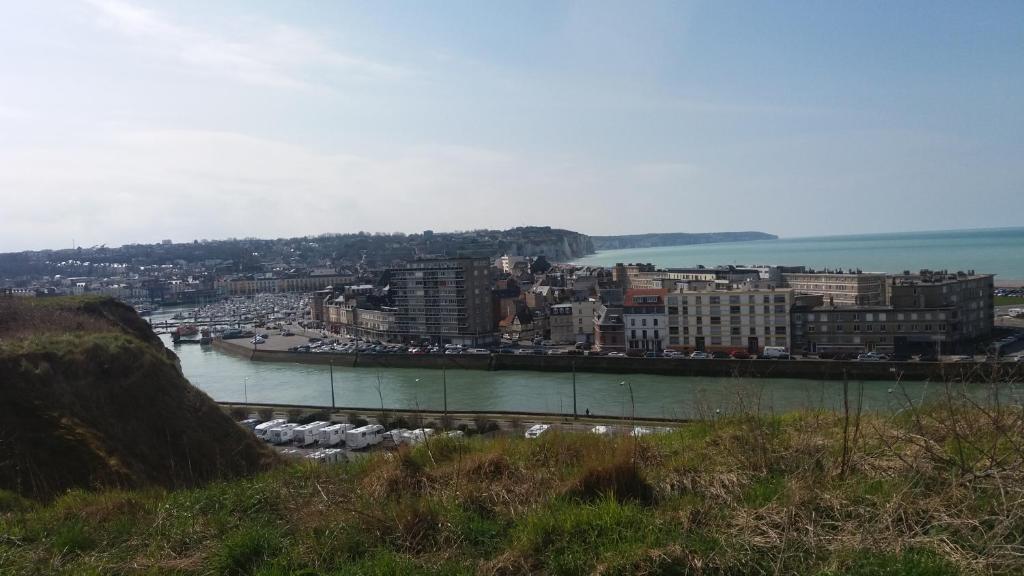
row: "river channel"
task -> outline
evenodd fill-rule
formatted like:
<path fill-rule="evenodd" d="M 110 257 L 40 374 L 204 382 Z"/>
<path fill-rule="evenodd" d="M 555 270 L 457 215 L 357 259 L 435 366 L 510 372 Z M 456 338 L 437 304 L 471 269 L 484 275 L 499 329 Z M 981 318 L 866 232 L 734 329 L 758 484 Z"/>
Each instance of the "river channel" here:
<path fill-rule="evenodd" d="M 576 373 L 576 411 L 604 415 L 629 416 L 631 412 L 630 391 L 632 387 L 638 417 L 691 419 L 755 408 L 767 413 L 780 413 L 802 409 L 841 409 L 843 394 L 843 382 L 799 379 L 758 379 Z M 441 410 L 447 388 L 447 408 L 459 411 L 515 411 L 571 414 L 573 410 L 573 378 L 572 374 L 528 371 L 494 371 L 391 368 L 387 369 L 334 367 L 333 372 L 334 405 L 340 407 L 379 409 L 383 398 L 384 409 Z M 185 377 L 218 401 L 332 406 L 332 369 L 328 366 L 287 363 L 253 362 L 198 345 L 171 345 L 168 335 L 161 337 L 179 356 Z M 917 402 L 942 390 L 941 384 L 922 382 L 850 381 L 849 386 L 851 401 L 862 392 L 865 411 L 899 410 L 910 400 Z M 989 390 L 985 385 L 973 385 L 972 394 L 983 397 Z M 1019 390 L 1013 389 L 1009 395 L 1019 400 Z"/>

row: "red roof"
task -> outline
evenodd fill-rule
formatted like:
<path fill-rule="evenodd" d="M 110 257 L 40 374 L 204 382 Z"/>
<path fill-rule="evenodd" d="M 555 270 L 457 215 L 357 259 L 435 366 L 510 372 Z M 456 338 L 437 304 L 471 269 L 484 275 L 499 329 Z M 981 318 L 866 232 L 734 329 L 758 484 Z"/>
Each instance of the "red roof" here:
<path fill-rule="evenodd" d="M 641 306 L 664 305 L 668 290 L 664 289 L 628 289 L 624 296 L 623 306 L 628 307 Z M 657 302 L 635 302 L 634 298 L 641 297 L 653 297 L 657 297 Z"/>

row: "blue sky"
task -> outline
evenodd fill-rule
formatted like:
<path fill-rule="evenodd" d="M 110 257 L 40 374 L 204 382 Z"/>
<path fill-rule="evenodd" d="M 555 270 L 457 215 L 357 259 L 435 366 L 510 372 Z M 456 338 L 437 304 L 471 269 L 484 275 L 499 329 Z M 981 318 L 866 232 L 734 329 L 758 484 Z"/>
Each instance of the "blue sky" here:
<path fill-rule="evenodd" d="M 757 229 L 787 236 L 1020 225 L 1024 181 L 1024 3 L 860 2 L 572 2 L 311 2 L 92 0 L 38 0 L 5 5 L 0 27 L 0 251 L 64 246 L 250 236 L 273 237 L 331 232 L 449 230 L 540 224 L 599 234 Z"/>

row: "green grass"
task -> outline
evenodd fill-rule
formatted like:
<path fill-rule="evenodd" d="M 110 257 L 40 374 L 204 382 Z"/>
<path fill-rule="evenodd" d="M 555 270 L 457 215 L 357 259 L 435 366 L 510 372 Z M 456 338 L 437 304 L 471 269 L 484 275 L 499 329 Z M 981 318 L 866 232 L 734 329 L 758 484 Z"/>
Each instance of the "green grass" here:
<path fill-rule="evenodd" d="M 530 574 L 701 574 L 724 575 L 767 574 L 929 576 L 1024 573 L 1024 561 L 1015 552 L 1024 532 L 1024 521 L 1013 511 L 1024 490 L 1018 479 L 966 476 L 944 448 L 948 432 L 935 412 L 918 420 L 869 417 L 844 473 L 838 460 L 842 423 L 837 416 L 818 413 L 772 418 L 747 417 L 686 426 L 677 433 L 643 438 L 636 448 L 631 439 L 552 433 L 538 440 L 469 438 L 462 442 L 434 442 L 395 454 L 371 456 L 354 464 L 325 467 L 294 463 L 254 477 L 187 490 L 74 491 L 48 503 L 37 503 L 0 491 L 0 574 L 351 575 Z M 992 441 L 992 424 L 973 416 L 957 429 L 964 440 Z M 972 453 L 970 465 L 983 472 L 994 466 Z"/>
<path fill-rule="evenodd" d="M 1024 305 L 1024 297 L 1004 296 L 994 296 L 994 306 L 1015 306 Z"/>

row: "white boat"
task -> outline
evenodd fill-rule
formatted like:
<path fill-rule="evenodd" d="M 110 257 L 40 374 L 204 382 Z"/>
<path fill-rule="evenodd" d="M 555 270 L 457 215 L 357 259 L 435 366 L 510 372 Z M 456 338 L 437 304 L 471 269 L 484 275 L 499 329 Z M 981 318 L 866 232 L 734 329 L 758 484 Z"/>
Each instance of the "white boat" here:
<path fill-rule="evenodd" d="M 605 425 L 594 425 L 590 430 L 591 433 L 599 435 L 610 435 L 611 431 L 610 427 Z"/>

